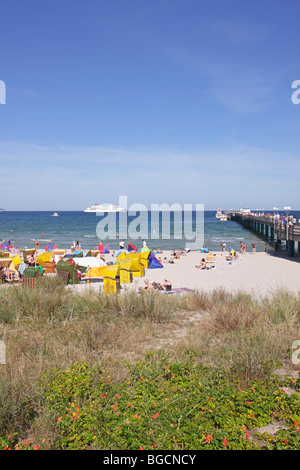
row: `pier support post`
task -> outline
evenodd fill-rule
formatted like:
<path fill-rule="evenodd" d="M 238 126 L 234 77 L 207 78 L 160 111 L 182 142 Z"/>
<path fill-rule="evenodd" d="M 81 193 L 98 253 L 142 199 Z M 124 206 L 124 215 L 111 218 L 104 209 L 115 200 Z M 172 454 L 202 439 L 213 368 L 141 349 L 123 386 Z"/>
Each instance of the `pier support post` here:
<path fill-rule="evenodd" d="M 270 237 L 273 241 L 274 237 L 274 228 L 272 225 L 270 228 Z"/>
<path fill-rule="evenodd" d="M 265 224 L 265 232 L 264 230 L 265 237 L 269 238 L 268 237 L 268 235 L 269 229 L 268 231 L 269 227 L 268 224 Z"/>
<path fill-rule="evenodd" d="M 287 241 L 287 246 L 288 256 L 293 257 L 294 257 L 294 241 L 290 240 Z"/>

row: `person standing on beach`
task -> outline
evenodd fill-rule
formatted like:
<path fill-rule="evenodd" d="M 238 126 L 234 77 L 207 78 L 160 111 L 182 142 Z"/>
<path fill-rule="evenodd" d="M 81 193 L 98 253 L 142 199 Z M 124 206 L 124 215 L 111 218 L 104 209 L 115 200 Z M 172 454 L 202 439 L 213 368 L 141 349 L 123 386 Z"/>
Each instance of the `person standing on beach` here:
<path fill-rule="evenodd" d="M 243 244 L 243 254 L 247 253 L 246 252 L 246 244 Z"/>
<path fill-rule="evenodd" d="M 256 253 L 256 246 L 254 240 L 252 243 L 252 250 L 253 254 Z"/>
<path fill-rule="evenodd" d="M 37 251 L 39 248 L 39 242 L 36 238 L 35 243 L 35 247 Z"/>

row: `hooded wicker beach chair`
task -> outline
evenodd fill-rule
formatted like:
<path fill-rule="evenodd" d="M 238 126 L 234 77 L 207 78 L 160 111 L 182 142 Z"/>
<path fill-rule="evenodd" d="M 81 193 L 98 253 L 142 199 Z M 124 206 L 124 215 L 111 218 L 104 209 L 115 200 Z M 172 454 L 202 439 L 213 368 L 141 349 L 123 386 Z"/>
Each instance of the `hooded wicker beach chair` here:
<path fill-rule="evenodd" d="M 36 286 L 37 280 L 40 275 L 40 270 L 37 268 L 31 267 L 24 269 L 22 280 L 21 280 L 23 288 L 24 287 L 28 287 L 35 288 Z"/>
<path fill-rule="evenodd" d="M 79 279 L 78 272 L 79 267 L 77 267 L 68 260 L 60 260 L 56 265 L 56 270 L 57 276 L 61 278 L 66 282 L 66 278 L 68 280 L 67 284 L 77 284 L 79 283 Z M 68 275 L 64 274 L 61 273 L 66 271 Z"/>
<path fill-rule="evenodd" d="M 119 261 L 119 268 L 120 284 L 124 284 L 131 283 L 132 281 L 132 272 L 131 270 L 132 260 L 126 258 Z"/>
<path fill-rule="evenodd" d="M 108 265 L 110 266 L 105 266 L 105 268 L 103 271 L 103 283 L 104 293 L 107 294 L 115 294 L 119 291 L 120 287 L 119 269 L 120 269 L 119 265 Z"/>
<path fill-rule="evenodd" d="M 23 258 L 26 263 L 27 256 L 36 256 L 36 249 L 24 249 L 23 252 Z"/>
<path fill-rule="evenodd" d="M 141 260 L 141 253 L 128 253 L 124 259 L 131 259 L 132 261 L 130 269 L 133 277 L 143 277 L 145 274 L 145 268 Z"/>

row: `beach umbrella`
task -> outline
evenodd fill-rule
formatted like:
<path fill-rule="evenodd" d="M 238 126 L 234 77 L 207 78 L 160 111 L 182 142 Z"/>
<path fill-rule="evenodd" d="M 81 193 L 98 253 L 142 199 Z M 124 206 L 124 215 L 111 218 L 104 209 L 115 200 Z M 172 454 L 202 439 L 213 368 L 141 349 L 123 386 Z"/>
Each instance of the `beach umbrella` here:
<path fill-rule="evenodd" d="M 130 244 L 129 246 L 128 244 L 128 252 L 134 251 L 135 253 L 137 250 L 136 246 Z"/>
<path fill-rule="evenodd" d="M 0 248 L 2 251 L 10 251 L 12 247 L 5 242 L 5 243 L 2 244 Z"/>
<path fill-rule="evenodd" d="M 98 248 L 99 252 L 102 254 L 109 253 L 110 251 L 109 252 L 109 247 L 108 245 L 104 245 L 101 243 L 99 243 Z"/>
<path fill-rule="evenodd" d="M 57 248 L 57 246 L 55 244 L 51 243 L 47 245 L 45 249 L 45 251 L 52 251 L 52 250 Z"/>
<path fill-rule="evenodd" d="M 163 266 L 157 258 L 151 253 L 150 252 L 149 259 L 149 269 L 163 268 Z"/>

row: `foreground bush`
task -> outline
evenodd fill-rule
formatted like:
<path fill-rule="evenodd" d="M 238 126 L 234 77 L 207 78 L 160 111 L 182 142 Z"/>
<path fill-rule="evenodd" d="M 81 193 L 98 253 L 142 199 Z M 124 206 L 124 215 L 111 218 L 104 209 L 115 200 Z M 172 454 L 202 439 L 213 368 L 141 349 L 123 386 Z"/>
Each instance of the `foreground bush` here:
<path fill-rule="evenodd" d="M 272 298 L 255 300 L 248 295 L 217 291 L 211 293 L 195 292 L 180 296 L 126 293 L 119 296 L 107 296 L 91 291 L 81 296 L 76 295 L 56 279 L 45 279 L 36 289 L 0 288 L 0 339 L 6 340 L 7 364 L 0 367 L 0 448 L 85 449 L 210 449 L 299 448 L 299 399 L 296 393 L 288 397 L 284 387 L 289 386 L 295 392 L 299 382 L 288 379 L 283 383 L 274 378 L 274 371 L 282 364 L 291 365 L 290 357 L 293 340 L 300 339 L 300 297 L 282 292 Z M 255 430 L 274 421 L 284 423 L 275 436 L 257 435 Z"/>
<path fill-rule="evenodd" d="M 52 445 L 52 449 L 131 449 L 135 450 L 144 449 L 188 450 L 207 449 L 297 449 L 300 445 L 300 397 L 296 392 L 300 381 L 280 381 L 274 378 L 265 383 L 260 382 L 254 378 L 249 387 L 244 390 L 237 390 L 225 380 L 220 372 L 208 369 L 199 364 L 191 351 L 187 351 L 187 359 L 183 362 L 170 362 L 165 354 L 148 354 L 146 360 L 130 366 L 128 378 L 119 384 L 112 383 L 109 372 L 100 366 L 90 366 L 85 363 L 77 363 L 65 370 L 53 371 L 51 376 L 45 377 L 42 386 L 44 407 L 56 428 L 56 435 Z M 258 435 L 254 430 L 275 421 L 284 421 L 284 429 L 278 432 L 276 436 Z M 0 437 L 0 443 L 6 447 L 15 448 L 26 444 L 19 442 L 16 435 Z M 27 442 L 29 448 L 43 448 L 43 438 L 44 429 L 40 429 L 41 437 L 39 443 Z M 294 393 L 288 395 L 283 388 L 288 385 L 293 388 Z M 33 426 L 35 417 L 35 409 L 32 413 Z"/>

